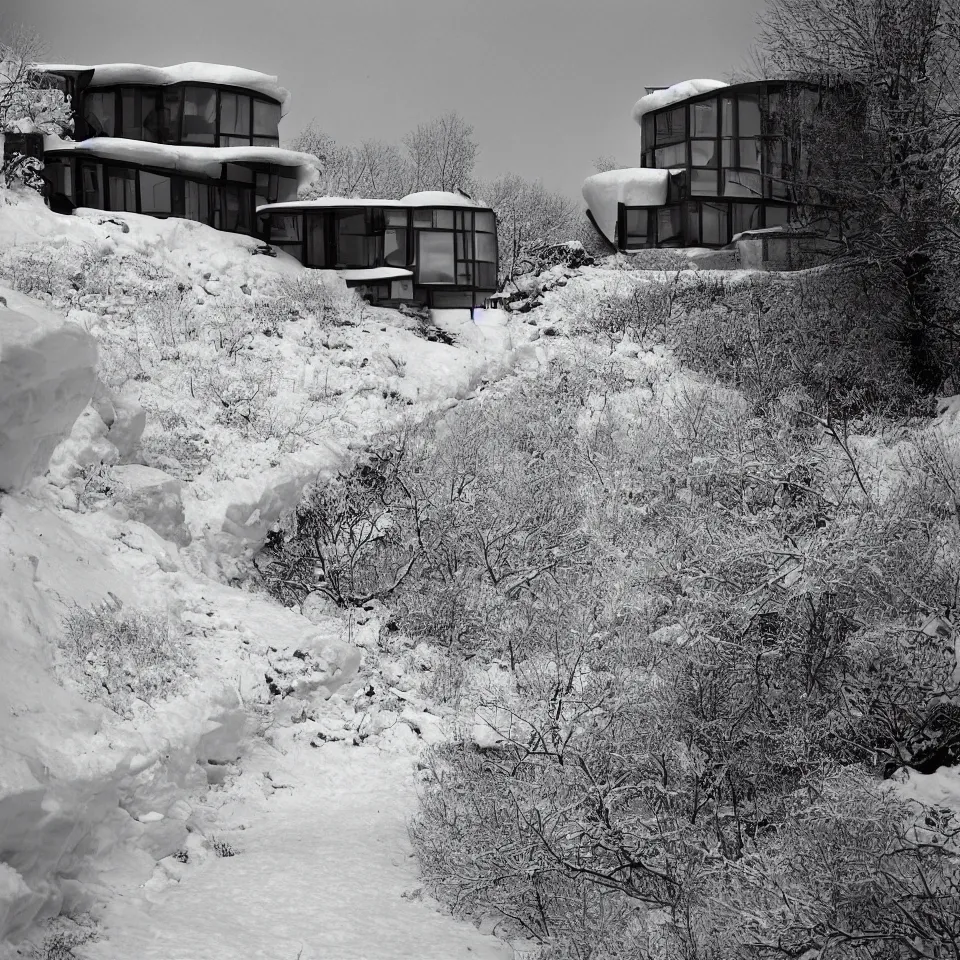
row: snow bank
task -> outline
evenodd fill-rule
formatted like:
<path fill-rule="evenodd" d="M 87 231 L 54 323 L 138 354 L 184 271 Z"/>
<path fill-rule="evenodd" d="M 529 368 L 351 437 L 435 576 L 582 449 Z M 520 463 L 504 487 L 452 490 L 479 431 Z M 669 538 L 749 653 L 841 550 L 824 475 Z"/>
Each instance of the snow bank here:
<path fill-rule="evenodd" d="M 260 162 L 298 169 L 298 187 L 309 185 L 320 166 L 319 159 L 310 154 L 273 147 L 222 147 L 180 146 L 111 137 L 95 137 L 79 142 L 63 140 L 55 136 L 46 136 L 44 143 L 45 152 L 54 154 L 77 153 L 110 160 L 123 161 L 173 170 L 183 173 L 218 178 L 221 172 L 221 164 L 235 162 Z"/>
<path fill-rule="evenodd" d="M 413 272 L 407 269 L 395 267 L 375 267 L 373 268 L 341 269 L 336 272 L 343 280 L 359 281 L 372 281 L 413 277 Z"/>
<path fill-rule="evenodd" d="M 94 87 L 122 84 L 166 85 L 185 82 L 217 84 L 238 87 L 264 95 L 281 103 L 283 114 L 287 110 L 291 97 L 290 92 L 279 84 L 278 77 L 239 67 L 202 62 L 189 62 L 166 67 L 160 67 L 130 63 L 117 63 L 85 66 L 64 64 L 38 64 L 36 69 L 52 73 L 65 72 L 72 73 L 92 69 L 94 74 L 89 86 Z"/>
<path fill-rule="evenodd" d="M 622 203 L 628 206 L 660 206 L 666 203 L 669 178 L 669 171 L 647 168 L 627 168 L 608 171 L 589 177 L 583 184 L 582 194 L 599 228 L 611 243 L 617 243 L 616 231 L 618 216 L 618 204 Z"/>
<path fill-rule="evenodd" d="M 661 109 L 695 96 L 712 92 L 730 86 L 726 82 L 709 79 L 692 79 L 675 84 L 663 90 L 656 91 L 639 99 L 633 108 L 632 115 L 635 122 L 640 123 L 644 115 Z"/>
<path fill-rule="evenodd" d="M 69 434 L 75 421 L 91 398 L 96 378 L 97 350 L 94 339 L 76 325 L 71 324 L 29 299 L 0 287 L 0 292 L 6 303 L 0 302 L 0 490 L 13 491 L 21 489 L 32 479 L 45 471 L 56 446 Z"/>

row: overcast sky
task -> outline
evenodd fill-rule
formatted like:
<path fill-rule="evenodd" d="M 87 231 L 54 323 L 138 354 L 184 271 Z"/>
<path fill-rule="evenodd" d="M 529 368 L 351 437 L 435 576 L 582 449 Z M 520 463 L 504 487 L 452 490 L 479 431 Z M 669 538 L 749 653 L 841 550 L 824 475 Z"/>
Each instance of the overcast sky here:
<path fill-rule="evenodd" d="M 744 66 L 764 0 L 2 0 L 3 20 L 33 27 L 45 39 L 51 61 L 91 64 L 127 61 L 161 66 L 195 60 L 234 64 L 277 75 L 294 97 L 280 130 L 286 139 L 313 118 L 338 141 L 350 142 L 369 137 L 395 141 L 417 123 L 453 109 L 474 125 L 481 152 L 477 170 L 483 177 L 509 171 L 540 178 L 550 187 L 576 196 L 597 155 L 613 155 L 623 166 L 638 163 L 639 131 L 629 114 L 645 85 L 664 85 L 690 78 L 728 79 L 730 72 Z"/>

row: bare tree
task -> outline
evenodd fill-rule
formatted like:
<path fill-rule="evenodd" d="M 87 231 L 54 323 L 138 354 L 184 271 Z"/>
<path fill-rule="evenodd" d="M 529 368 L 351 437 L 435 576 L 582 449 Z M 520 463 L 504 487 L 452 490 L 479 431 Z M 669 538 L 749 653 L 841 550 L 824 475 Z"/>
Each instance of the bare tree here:
<path fill-rule="evenodd" d="M 497 215 L 501 278 L 501 286 L 527 269 L 527 261 L 537 246 L 569 239 L 578 231 L 578 206 L 572 199 L 562 194 L 548 190 L 540 181 L 529 181 L 515 174 L 506 174 L 483 186 L 480 195 Z"/>
<path fill-rule="evenodd" d="M 953 277 L 960 254 L 957 154 L 960 149 L 960 0 L 771 0 L 762 21 L 758 61 L 766 76 L 787 76 L 820 90 L 818 108 L 786 111 L 796 147 L 786 166 L 808 220 L 831 216 L 853 260 L 887 266 L 902 280 L 906 313 L 903 338 L 910 355 L 913 378 L 923 388 L 937 388 L 948 372 L 943 353 L 948 348 L 955 354 L 960 321 L 945 285 Z M 798 99 L 809 108 L 817 97 L 802 93 Z"/>
<path fill-rule="evenodd" d="M 421 124 L 403 138 L 411 170 L 411 189 L 415 191 L 426 190 L 452 191 L 458 188 L 469 191 L 472 181 L 472 175 L 479 149 L 473 137 L 473 127 L 454 111 L 425 124 Z"/>

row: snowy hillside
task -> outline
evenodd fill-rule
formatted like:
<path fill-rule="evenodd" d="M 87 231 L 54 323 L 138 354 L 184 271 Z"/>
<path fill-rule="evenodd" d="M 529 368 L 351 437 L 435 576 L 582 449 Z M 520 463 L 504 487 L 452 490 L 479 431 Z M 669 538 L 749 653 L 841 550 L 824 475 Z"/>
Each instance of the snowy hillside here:
<path fill-rule="evenodd" d="M 213 839 L 243 819 L 221 785 L 243 769 L 242 791 L 256 783 L 257 808 L 273 809 L 264 796 L 313 769 L 275 753 L 295 728 L 270 706 L 274 680 L 295 694 L 280 705 L 329 701 L 334 728 L 366 717 L 349 705 L 376 668 L 362 645 L 379 628 L 375 611 L 351 620 L 320 612 L 311 621 L 265 597 L 228 586 L 308 484 L 349 464 L 370 436 L 390 424 L 466 398 L 534 353 L 537 331 L 494 313 L 449 312 L 434 325 L 358 302 L 335 276 L 307 271 L 289 257 L 260 255 L 257 242 L 187 222 L 85 212 L 69 218 L 50 213 L 32 193 L 0 193 L 0 437 L 0 724 L 0 939 L 9 951 L 51 916 L 101 917 L 108 935 L 89 956 L 130 957 L 129 945 L 111 946 L 110 929 L 141 899 L 179 879 L 180 860 L 242 863 L 213 856 Z M 363 842 L 382 841 L 397 870 L 382 892 L 392 898 L 415 873 L 400 826 L 411 808 L 409 763 L 399 762 L 432 727 L 421 706 L 404 721 L 364 730 L 365 743 L 382 747 L 363 769 L 398 804 Z M 437 939 L 430 956 L 502 955 L 495 943 L 415 902 L 399 899 L 399 916 L 419 916 Z M 320 769 L 314 830 L 332 830 L 341 845 L 331 856 L 348 857 L 352 826 L 323 821 L 344 812 Z M 342 954 L 331 946 L 302 956 L 367 956 L 361 944 Z M 136 638 L 132 655 L 116 638 Z"/>

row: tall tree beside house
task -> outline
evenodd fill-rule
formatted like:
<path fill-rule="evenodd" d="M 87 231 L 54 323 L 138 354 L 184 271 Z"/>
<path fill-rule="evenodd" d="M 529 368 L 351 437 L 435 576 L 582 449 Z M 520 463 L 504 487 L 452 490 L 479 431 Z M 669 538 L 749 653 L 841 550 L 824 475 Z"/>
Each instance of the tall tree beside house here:
<path fill-rule="evenodd" d="M 458 189 L 471 191 L 473 172 L 479 148 L 473 137 L 474 128 L 454 111 L 418 126 L 403 138 L 410 167 L 412 191 L 434 190 L 451 191 Z"/>
<path fill-rule="evenodd" d="M 933 390 L 958 371 L 960 316 L 956 309 L 956 268 L 960 261 L 960 66 L 960 0 L 771 0 L 761 22 L 759 62 L 765 75 L 795 78 L 821 87 L 820 107 L 813 115 L 787 111 L 787 121 L 799 126 L 800 151 L 788 176 L 795 181 L 801 208 L 813 220 L 830 208 L 840 230 L 851 263 L 881 267 L 903 292 L 903 340 L 918 387 Z"/>

